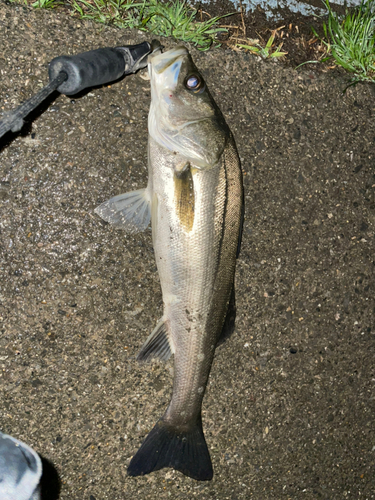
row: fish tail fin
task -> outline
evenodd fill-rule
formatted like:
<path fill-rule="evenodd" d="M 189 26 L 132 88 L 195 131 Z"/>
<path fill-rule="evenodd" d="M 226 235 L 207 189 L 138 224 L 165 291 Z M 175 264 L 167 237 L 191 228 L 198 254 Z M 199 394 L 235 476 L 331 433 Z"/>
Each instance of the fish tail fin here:
<path fill-rule="evenodd" d="M 188 428 L 173 427 L 162 418 L 157 423 L 148 435 L 131 461 L 127 471 L 128 475 L 133 476 L 144 475 L 157 470 L 167 467 L 171 467 L 196 480 L 211 480 L 213 476 L 213 472 L 211 460 L 203 432 L 201 416 L 199 416 L 196 422 Z"/>

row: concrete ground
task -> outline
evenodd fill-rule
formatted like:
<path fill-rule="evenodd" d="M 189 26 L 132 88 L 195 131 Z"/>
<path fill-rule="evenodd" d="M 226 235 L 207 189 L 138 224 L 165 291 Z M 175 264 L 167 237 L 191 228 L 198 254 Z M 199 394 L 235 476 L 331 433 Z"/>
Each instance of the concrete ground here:
<path fill-rule="evenodd" d="M 133 237 L 107 225 L 92 212 L 96 206 L 113 195 L 145 186 L 147 179 L 147 116 L 150 99 L 149 83 L 134 74 L 111 86 L 91 90 L 77 99 L 56 94 L 19 135 L 7 134 L 0 145 L 0 429 L 32 446 L 44 458 L 43 499 L 121 500 L 126 499 L 320 499 L 375 499 L 374 357 L 375 331 L 374 277 L 375 183 L 375 104 L 373 88 L 363 84 L 344 90 L 347 82 L 342 73 L 319 73 L 305 67 L 297 70 L 218 48 L 207 53 L 191 52 L 233 131 L 243 165 L 246 203 L 246 218 L 236 278 L 238 315 L 235 334 L 217 351 L 204 404 L 202 420 L 215 471 L 214 480 L 202 484 L 168 468 L 141 478 L 127 478 L 126 467 L 142 440 L 165 409 L 172 389 L 172 362 L 140 366 L 134 357 L 161 315 L 162 300 L 149 231 Z M 150 37 L 80 21 L 59 13 L 34 11 L 0 2 L 0 112 L 9 111 L 48 82 L 47 63 L 57 55 L 72 54 L 102 46 L 123 45 Z"/>

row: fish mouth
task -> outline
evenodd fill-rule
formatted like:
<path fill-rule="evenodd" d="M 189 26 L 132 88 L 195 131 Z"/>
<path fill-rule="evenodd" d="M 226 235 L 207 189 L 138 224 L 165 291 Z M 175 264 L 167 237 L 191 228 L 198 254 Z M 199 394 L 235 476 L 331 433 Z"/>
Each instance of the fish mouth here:
<path fill-rule="evenodd" d="M 149 65 L 152 69 L 152 72 L 156 73 L 160 75 L 173 65 L 174 63 L 183 61 L 181 60 L 189 54 L 186 48 L 182 46 L 178 46 L 174 48 L 163 53 L 164 52 L 157 51 L 149 56 L 148 61 Z"/>
<path fill-rule="evenodd" d="M 182 46 L 178 46 L 164 53 L 158 51 L 148 57 L 148 68 L 152 86 L 156 94 L 159 94 L 161 88 L 172 90 L 176 88 L 183 60 L 188 56 L 188 52 L 186 48 Z"/>

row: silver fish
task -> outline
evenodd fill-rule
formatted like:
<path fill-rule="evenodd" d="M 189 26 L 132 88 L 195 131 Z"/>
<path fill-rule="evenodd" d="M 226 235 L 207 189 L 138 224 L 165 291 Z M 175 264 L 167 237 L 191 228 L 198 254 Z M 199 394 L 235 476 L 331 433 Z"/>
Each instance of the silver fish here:
<path fill-rule="evenodd" d="M 166 467 L 172 467 L 197 480 L 210 480 L 213 476 L 212 463 L 202 429 L 201 406 L 216 347 L 230 326 L 232 309 L 229 304 L 234 305 L 234 282 L 235 266 L 241 231 L 243 207 L 243 189 L 241 168 L 233 137 L 221 113 L 186 48 L 180 46 L 163 53 L 159 52 L 150 56 L 148 65 L 151 82 L 151 103 L 148 121 L 149 135 L 148 153 L 149 161 L 149 178 L 147 188 L 115 197 L 95 209 L 102 218 L 130 232 L 144 230 L 152 222 L 152 235 L 156 261 L 161 283 L 164 306 L 164 315 L 141 349 L 137 359 L 144 361 L 154 358 L 166 360 L 174 353 L 174 378 L 172 399 L 165 413 L 148 435 L 130 463 L 127 473 L 132 476 L 142 475 Z"/>

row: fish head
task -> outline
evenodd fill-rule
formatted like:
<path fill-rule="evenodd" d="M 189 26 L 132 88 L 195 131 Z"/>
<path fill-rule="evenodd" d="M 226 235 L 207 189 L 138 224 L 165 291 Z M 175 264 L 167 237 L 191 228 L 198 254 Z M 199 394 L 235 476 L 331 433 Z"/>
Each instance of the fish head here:
<path fill-rule="evenodd" d="M 164 53 L 158 52 L 149 56 L 148 66 L 151 83 L 151 104 L 148 123 L 149 135 L 160 145 L 171 151 L 178 153 L 198 169 L 213 167 L 219 160 L 225 147 L 230 132 L 220 111 L 208 90 L 206 83 L 194 63 L 186 47 L 178 46 Z"/>

